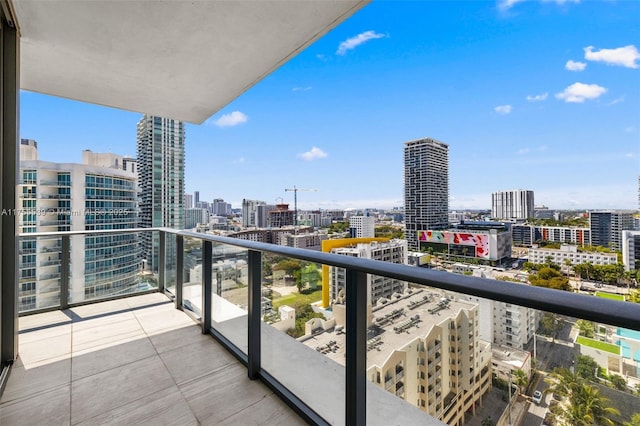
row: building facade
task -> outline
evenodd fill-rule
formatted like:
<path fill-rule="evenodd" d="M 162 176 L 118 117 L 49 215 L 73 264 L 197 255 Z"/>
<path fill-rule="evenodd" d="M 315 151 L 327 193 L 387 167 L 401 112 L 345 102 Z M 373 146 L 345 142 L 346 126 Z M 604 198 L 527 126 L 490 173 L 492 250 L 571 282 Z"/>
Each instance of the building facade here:
<path fill-rule="evenodd" d="M 538 248 L 532 248 L 528 250 L 528 258 L 529 262 L 541 264 L 545 263 L 549 260 L 554 263 L 562 267 L 564 271 L 567 260 L 573 265 L 585 263 L 590 263 L 594 265 L 614 265 L 618 263 L 617 254 L 613 253 L 603 253 L 594 251 L 584 252 L 578 251 L 578 247 L 574 245 L 562 245 L 560 249 Z"/>
<path fill-rule="evenodd" d="M 511 228 L 513 244 L 517 246 L 521 246 L 530 247 L 534 244 L 542 242 L 554 242 L 572 244 L 582 246 L 591 244 L 591 230 L 588 228 L 570 227 L 550 226 L 544 226 L 521 224 L 513 224 Z"/>
<path fill-rule="evenodd" d="M 410 250 L 419 251 L 418 235 L 419 231 L 446 229 L 448 225 L 449 169 L 448 145 L 433 139 L 428 138 L 405 142 L 404 147 L 404 187 L 406 239 Z"/>
<path fill-rule="evenodd" d="M 591 245 L 607 247 L 616 250 L 622 250 L 622 231 L 627 230 L 633 230 L 633 218 L 634 212 L 630 211 L 604 211 L 600 212 L 589 212 L 589 219 L 591 234 Z"/>
<path fill-rule="evenodd" d="M 351 216 L 349 219 L 349 230 L 351 238 L 366 238 L 375 237 L 375 218 L 370 216 Z"/>
<path fill-rule="evenodd" d="M 626 271 L 635 270 L 640 269 L 640 231 L 623 231 L 622 236 L 622 253 L 623 263 Z"/>
<path fill-rule="evenodd" d="M 139 227 L 164 227 L 180 229 L 184 228 L 184 208 L 185 144 L 185 128 L 183 122 L 171 119 L 148 115 L 144 115 L 138 123 L 137 130 L 138 179 L 140 190 L 140 204 Z M 143 233 L 142 238 L 143 255 L 147 262 L 147 266 L 155 273 L 158 269 L 158 253 L 159 241 L 157 233 Z M 199 193 L 195 192 L 196 208 L 199 200 Z M 176 256 L 169 256 L 168 261 L 171 262 Z"/>
<path fill-rule="evenodd" d="M 384 261 L 393 263 L 404 264 L 408 264 L 408 258 L 407 241 L 396 239 L 388 242 L 382 242 L 360 243 L 354 246 L 334 248 L 331 252 L 337 254 L 355 257 Z M 367 299 L 369 304 L 375 305 L 379 299 L 383 298 L 387 299 L 391 298 L 394 293 L 401 293 L 407 288 L 407 282 L 387 277 L 383 277 L 367 274 Z M 346 273 L 345 268 L 331 267 L 329 276 L 330 290 L 330 296 L 332 300 L 337 300 L 344 294 L 344 290 L 346 283 Z"/>
<path fill-rule="evenodd" d="M 197 227 L 197 225 L 208 224 L 209 222 L 209 211 L 205 209 L 197 208 L 185 208 L 184 211 L 185 224 L 184 227 L 186 229 L 191 229 Z"/>
<path fill-rule="evenodd" d="M 123 169 L 122 155 L 92 153 L 83 157 L 84 164 L 55 163 L 38 160 L 37 143 L 32 140 L 22 140 L 20 149 L 19 220 L 19 233 L 43 232 L 127 229 L 136 228 L 137 194 L 137 179 L 136 174 Z M 97 297 L 114 296 L 138 289 L 141 269 L 139 237 L 136 233 L 87 236 L 71 236 L 70 301 L 77 303 Z M 21 311 L 46 308 L 58 304 L 61 280 L 61 237 L 46 237 L 34 238 L 22 237 L 19 242 L 19 307 Z"/>
<path fill-rule="evenodd" d="M 534 217 L 534 194 L 532 190 L 525 190 L 520 189 L 516 190 L 499 191 L 492 193 L 492 218 L 508 220 L 523 220 Z"/>

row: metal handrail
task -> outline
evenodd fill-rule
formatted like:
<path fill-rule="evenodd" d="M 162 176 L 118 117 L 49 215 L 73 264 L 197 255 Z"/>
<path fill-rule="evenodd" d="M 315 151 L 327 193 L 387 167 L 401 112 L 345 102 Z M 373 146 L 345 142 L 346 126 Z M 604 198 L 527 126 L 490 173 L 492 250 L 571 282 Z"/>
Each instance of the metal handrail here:
<path fill-rule="evenodd" d="M 21 233 L 20 237 L 37 237 L 96 234 L 114 234 L 161 231 L 165 233 L 233 246 L 265 253 L 271 253 L 316 263 L 340 267 L 371 274 L 385 276 L 417 284 L 536 309 L 626 328 L 640 329 L 640 304 L 629 303 L 545 288 L 457 274 L 374 260 L 358 258 L 270 244 L 167 228 L 132 228 L 113 230 Z"/>

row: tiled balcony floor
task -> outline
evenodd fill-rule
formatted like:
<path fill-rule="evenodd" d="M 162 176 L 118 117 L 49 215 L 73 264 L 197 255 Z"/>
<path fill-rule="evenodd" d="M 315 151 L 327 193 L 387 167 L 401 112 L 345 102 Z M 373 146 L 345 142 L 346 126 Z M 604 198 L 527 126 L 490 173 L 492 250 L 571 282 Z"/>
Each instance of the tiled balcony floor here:
<path fill-rule="evenodd" d="M 99 425 L 110 424 L 133 425 L 147 424 L 198 425 L 292 425 L 305 423 L 260 381 L 249 381 L 245 367 L 209 336 L 201 334 L 201 329 L 184 313 L 175 309 L 173 304 L 163 295 L 157 293 L 20 318 L 20 356 L 13 369 L 0 403 L 0 425 Z"/>

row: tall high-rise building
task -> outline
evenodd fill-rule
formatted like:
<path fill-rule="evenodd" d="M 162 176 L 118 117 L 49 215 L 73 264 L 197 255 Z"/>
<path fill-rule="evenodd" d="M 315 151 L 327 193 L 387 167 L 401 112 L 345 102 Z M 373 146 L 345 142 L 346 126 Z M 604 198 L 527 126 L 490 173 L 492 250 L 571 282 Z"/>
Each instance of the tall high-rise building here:
<path fill-rule="evenodd" d="M 615 250 L 622 250 L 622 231 L 633 229 L 633 211 L 603 211 L 601 212 L 590 212 L 589 219 L 591 234 L 591 245 L 598 246 L 608 247 Z"/>
<path fill-rule="evenodd" d="M 409 248 L 415 251 L 419 250 L 418 232 L 423 230 L 444 229 L 448 227 L 448 202 L 449 190 L 448 157 L 448 145 L 430 138 L 405 142 L 404 151 L 404 180 L 405 202 L 405 233 Z"/>
<path fill-rule="evenodd" d="M 137 189 L 135 173 L 123 169 L 123 156 L 83 151 L 83 164 L 57 163 L 38 160 L 37 141 L 22 139 L 20 149 L 20 181 L 19 192 L 21 212 L 19 219 L 19 231 L 24 233 L 66 231 L 132 229 L 136 227 Z M 71 235 L 71 254 L 69 297 L 74 303 L 98 297 L 111 296 L 139 290 L 139 274 L 141 270 L 140 251 L 137 233 L 91 236 Z M 20 238 L 19 255 L 19 310 L 26 310 L 47 308 L 58 304 L 61 279 L 61 237 Z"/>
<path fill-rule="evenodd" d="M 183 206 L 184 196 L 185 154 L 185 128 L 183 122 L 171 119 L 148 115 L 144 115 L 137 125 L 137 148 L 139 185 L 141 193 L 139 220 L 140 227 L 166 227 L 180 229 L 184 227 L 184 211 Z M 147 266 L 154 272 L 158 270 L 158 253 L 159 241 L 157 233 L 142 233 L 143 256 L 147 261 Z M 195 199 L 199 200 L 199 193 L 195 192 Z"/>
<path fill-rule="evenodd" d="M 243 227 L 253 227 L 260 226 L 257 223 L 257 210 L 258 206 L 267 204 L 264 201 L 256 200 L 243 199 L 242 204 L 242 215 Z"/>
<path fill-rule="evenodd" d="M 525 190 L 520 189 L 516 190 L 499 191 L 492 193 L 492 218 L 503 219 L 525 219 L 534 217 L 534 192 L 531 190 Z"/>
<path fill-rule="evenodd" d="M 186 194 L 185 192 L 184 197 L 184 208 L 186 209 L 190 209 L 194 207 L 193 200 L 193 194 Z"/>

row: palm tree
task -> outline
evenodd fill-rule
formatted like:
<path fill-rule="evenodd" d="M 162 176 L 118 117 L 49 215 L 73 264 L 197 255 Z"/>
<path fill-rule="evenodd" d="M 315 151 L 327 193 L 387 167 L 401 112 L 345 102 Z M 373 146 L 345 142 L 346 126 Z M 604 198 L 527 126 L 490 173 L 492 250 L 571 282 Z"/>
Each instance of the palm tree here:
<path fill-rule="evenodd" d="M 520 390 L 527 385 L 528 381 L 528 378 L 525 372 L 521 369 L 517 369 L 513 371 L 514 381 Z"/>
<path fill-rule="evenodd" d="M 608 399 L 600 395 L 598 389 L 589 385 L 581 378 L 567 369 L 561 368 L 554 371 L 549 378 L 545 379 L 550 385 L 547 391 L 564 397 L 564 402 L 555 409 L 553 415 L 563 424 L 575 426 L 605 425 L 610 426 L 615 425 L 611 417 L 620 414 L 616 408 L 610 406 Z"/>

